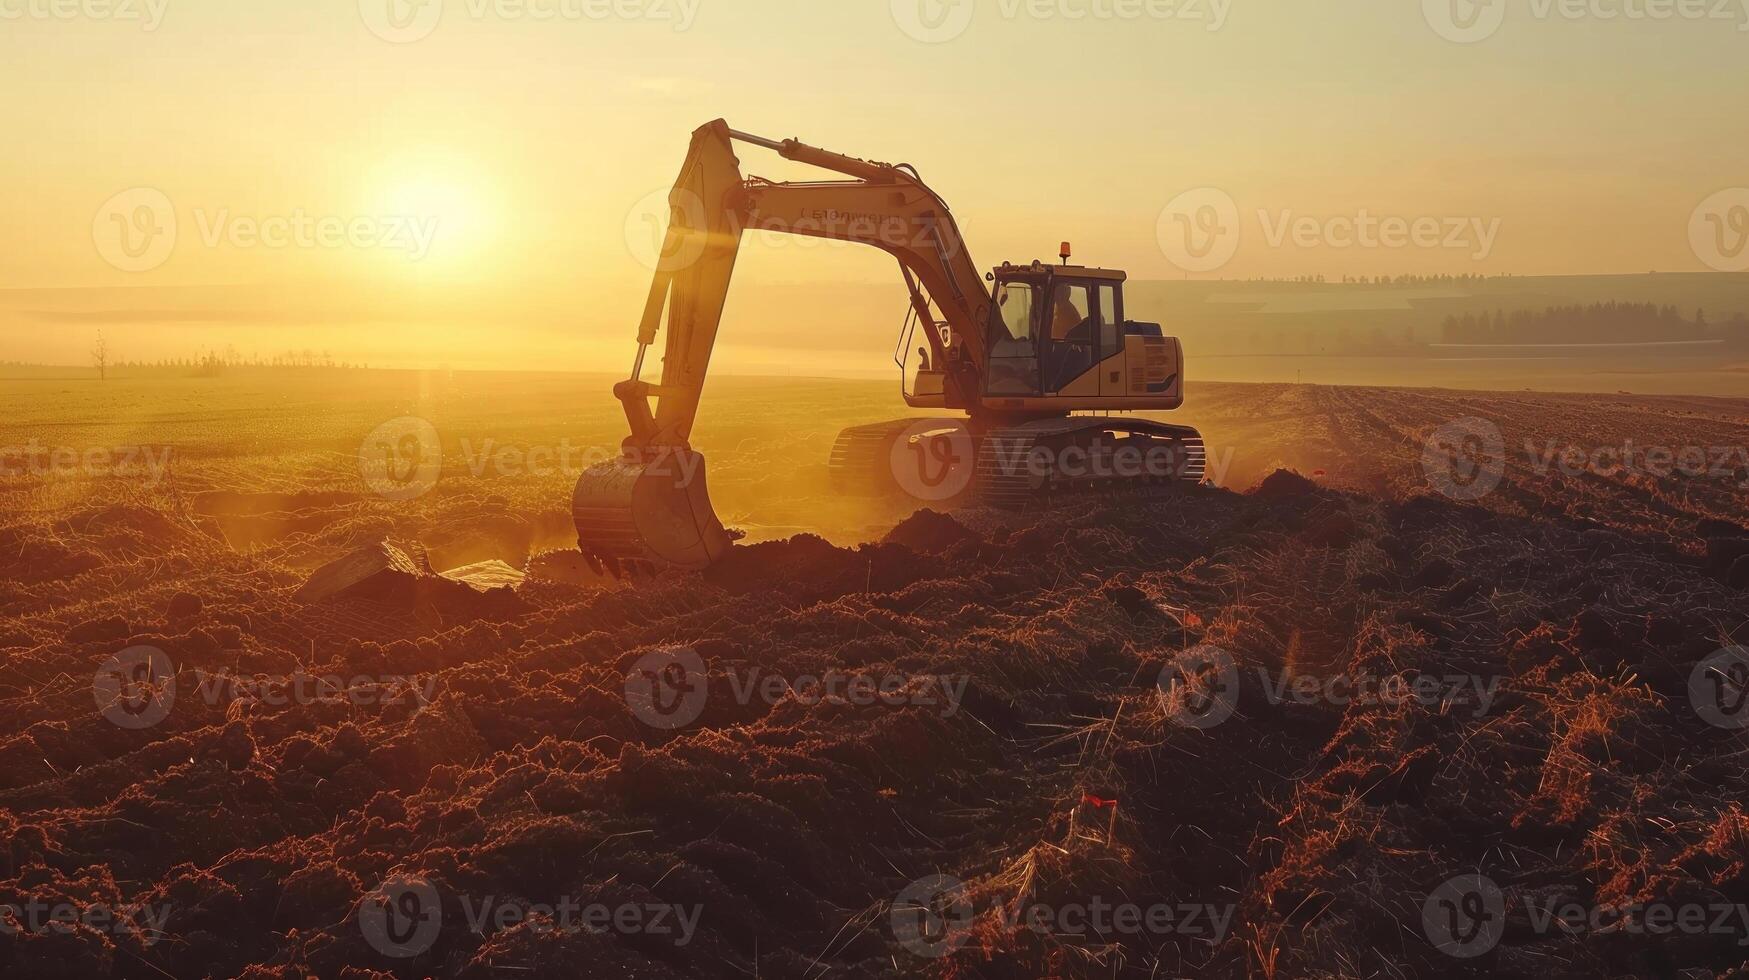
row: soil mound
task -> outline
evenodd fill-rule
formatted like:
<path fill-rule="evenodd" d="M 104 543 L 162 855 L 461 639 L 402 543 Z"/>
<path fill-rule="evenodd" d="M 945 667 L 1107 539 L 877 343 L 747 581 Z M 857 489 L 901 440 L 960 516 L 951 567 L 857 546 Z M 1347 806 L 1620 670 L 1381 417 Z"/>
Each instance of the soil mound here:
<path fill-rule="evenodd" d="M 918 511 L 898 525 L 884 537 L 885 542 L 904 545 L 922 553 L 937 554 L 963 541 L 977 540 L 977 535 L 952 517 L 927 508 Z"/>
<path fill-rule="evenodd" d="M 1265 500 L 1292 500 L 1305 498 L 1318 492 L 1317 485 L 1293 470 L 1279 469 L 1266 476 L 1250 493 Z"/>

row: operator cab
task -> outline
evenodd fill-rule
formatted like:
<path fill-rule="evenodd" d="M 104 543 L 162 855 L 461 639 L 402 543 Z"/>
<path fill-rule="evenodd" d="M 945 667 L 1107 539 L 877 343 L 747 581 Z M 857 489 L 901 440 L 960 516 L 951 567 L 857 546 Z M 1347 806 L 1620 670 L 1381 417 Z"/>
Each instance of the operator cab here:
<path fill-rule="evenodd" d="M 1062 266 L 1003 264 L 987 276 L 994 283 L 984 404 L 1004 407 L 1084 409 L 1175 408 L 1182 401 L 1177 340 L 1164 337 L 1159 325 L 1125 320 L 1123 304 L 1124 271 L 1068 265 L 1069 245 L 1064 243 Z"/>

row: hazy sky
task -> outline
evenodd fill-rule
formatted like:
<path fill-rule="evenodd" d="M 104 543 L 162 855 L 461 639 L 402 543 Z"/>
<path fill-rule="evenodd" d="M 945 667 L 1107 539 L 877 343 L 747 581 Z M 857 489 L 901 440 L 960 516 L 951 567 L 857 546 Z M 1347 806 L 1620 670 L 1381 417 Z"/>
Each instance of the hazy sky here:
<path fill-rule="evenodd" d="M 1079 259 L 1151 278 L 1466 272 L 1537 274 L 1722 268 L 1690 231 L 1737 235 L 1749 169 L 1749 0 L 1492 1 L 1269 0 L 527 0 L 0 0 L 0 110 L 10 151 L 0 156 L 0 288 L 121 291 L 0 294 L 0 359 L 76 360 L 104 322 L 127 354 L 164 357 L 219 340 L 262 352 L 313 346 L 376 362 L 615 366 L 625 359 L 648 277 L 646 213 L 675 174 L 692 128 L 720 115 L 739 128 L 916 166 L 953 207 L 981 264 L 1046 257 L 1071 238 Z M 757 241 L 743 255 L 737 288 L 750 298 L 778 283 L 891 283 L 895 326 L 903 298 L 890 258 L 853 247 Z M 761 365 L 789 330 L 833 330 L 830 289 L 815 309 L 733 309 L 723 342 Z M 1237 223 L 1227 251 L 1185 253 L 1185 232 Z M 746 152 L 745 170 L 781 178 L 799 172 L 763 151 Z M 1435 236 L 1393 241 L 1388 220 Z M 169 209 L 176 234 L 147 219 Z"/>

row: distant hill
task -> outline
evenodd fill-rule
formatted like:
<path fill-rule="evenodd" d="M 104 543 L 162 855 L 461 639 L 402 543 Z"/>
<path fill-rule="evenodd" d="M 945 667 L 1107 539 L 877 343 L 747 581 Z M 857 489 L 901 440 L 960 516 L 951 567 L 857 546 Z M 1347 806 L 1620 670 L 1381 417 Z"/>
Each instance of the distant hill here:
<path fill-rule="evenodd" d="M 1515 313 L 1543 314 L 1547 309 L 1607 303 L 1649 304 L 1673 308 L 1684 320 L 1693 321 L 1700 310 L 1721 338 L 1733 317 L 1749 317 L 1749 274 L 1675 273 L 1615 276 L 1512 277 L 1372 283 L 1197 281 L 1131 281 L 1126 288 L 1128 318 L 1156 321 L 1203 353 L 1338 354 L 1403 354 L 1435 344 L 1474 341 L 1474 336 L 1447 336 L 1447 319 L 1513 317 Z M 1692 329 L 1649 325 L 1637 334 L 1599 328 L 1599 342 L 1692 341 L 1697 336 Z M 1487 337 L 1491 344 L 1539 343 L 1547 337 L 1498 335 Z"/>

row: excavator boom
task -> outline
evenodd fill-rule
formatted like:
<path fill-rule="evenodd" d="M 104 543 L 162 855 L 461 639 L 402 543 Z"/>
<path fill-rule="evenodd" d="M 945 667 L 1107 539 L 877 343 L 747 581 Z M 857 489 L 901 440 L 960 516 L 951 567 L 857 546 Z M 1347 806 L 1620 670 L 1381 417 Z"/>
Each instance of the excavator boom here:
<path fill-rule="evenodd" d="M 632 428 L 632 447 L 687 446 L 742 237 L 746 231 L 776 232 L 865 244 L 889 252 L 918 283 L 941 314 L 975 373 L 986 351 L 982 340 L 990 297 L 945 203 L 908 169 L 853 158 L 791 140 L 776 141 L 737 132 L 718 119 L 694 132 L 688 157 L 671 194 L 669 224 L 639 328 L 639 352 L 631 380 L 616 387 Z M 737 140 L 772 149 L 789 159 L 835 171 L 851 179 L 803 183 L 778 183 L 744 177 L 732 145 Z M 640 379 L 645 353 L 661 333 L 665 312 L 667 332 L 660 384 L 650 385 Z M 942 355 L 942 338 L 936 336 L 931 356 Z M 658 397 L 658 408 L 647 411 L 648 397 Z M 962 393 L 968 404 L 976 398 L 975 389 Z"/>
<path fill-rule="evenodd" d="M 934 363 L 950 366 L 947 400 L 950 407 L 974 408 L 986 347 L 982 339 L 991 299 L 946 204 L 908 168 L 861 160 L 791 140 L 776 141 L 738 132 L 719 119 L 694 131 L 689 153 L 669 197 L 670 218 L 638 331 L 638 349 L 630 379 L 614 386 L 631 428 L 621 458 L 585 472 L 574 495 L 573 508 L 583 552 L 596 561 L 702 569 L 723 555 L 731 540 L 708 502 L 702 457 L 691 448 L 690 439 L 742 236 L 747 231 L 777 232 L 866 244 L 894 255 L 912 287 L 914 305 L 923 311 L 938 310 L 945 330 L 923 331 Z M 744 176 L 733 143 L 740 141 L 773 150 L 786 158 L 835 172 L 839 180 L 783 184 Z M 666 326 L 659 382 L 644 381 L 647 354 Z"/>

